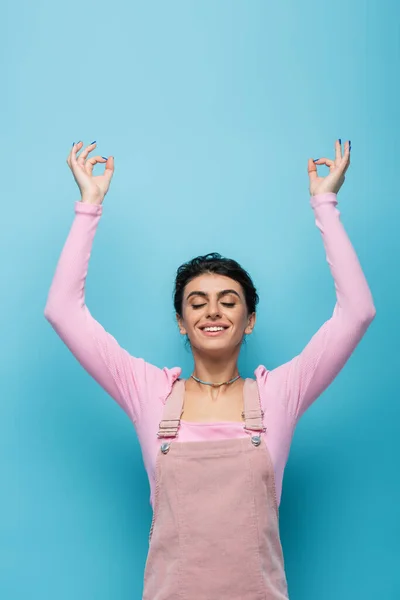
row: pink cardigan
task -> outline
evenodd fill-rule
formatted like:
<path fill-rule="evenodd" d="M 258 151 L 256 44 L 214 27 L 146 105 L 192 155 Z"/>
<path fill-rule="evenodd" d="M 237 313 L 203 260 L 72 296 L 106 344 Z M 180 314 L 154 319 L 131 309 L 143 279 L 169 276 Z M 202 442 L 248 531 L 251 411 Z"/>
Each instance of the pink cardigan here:
<path fill-rule="evenodd" d="M 261 364 L 253 371 L 258 384 L 262 407 L 265 412 L 264 421 L 268 426 L 265 440 L 270 452 L 274 468 L 277 499 L 280 504 L 283 475 L 295 426 L 302 414 L 333 380 L 343 367 L 366 331 L 376 313 L 370 290 L 352 245 L 341 223 L 336 194 L 325 193 L 311 197 L 310 203 L 315 215 L 315 222 L 321 233 L 329 266 L 335 283 L 336 303 L 332 315 L 313 336 L 298 356 L 270 371 Z M 46 318 L 63 341 L 85 369 L 127 413 L 134 425 L 137 434 L 150 484 L 150 502 L 153 507 L 155 462 L 160 443 L 156 436 L 163 406 L 174 382 L 181 374 L 181 367 L 160 368 L 130 354 L 94 319 L 85 303 L 85 283 L 93 241 L 104 207 L 76 201 L 75 206 L 75 217 L 57 265 L 44 312 Z M 204 423 L 193 423 L 182 420 L 178 436 L 180 441 L 219 439 L 244 436 L 243 424 L 230 422 Z"/>

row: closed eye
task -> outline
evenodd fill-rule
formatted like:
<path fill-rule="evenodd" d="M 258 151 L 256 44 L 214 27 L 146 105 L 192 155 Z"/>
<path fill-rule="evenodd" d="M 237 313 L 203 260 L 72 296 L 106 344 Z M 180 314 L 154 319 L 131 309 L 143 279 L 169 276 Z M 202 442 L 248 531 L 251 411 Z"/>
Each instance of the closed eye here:
<path fill-rule="evenodd" d="M 201 308 L 201 307 L 205 306 L 206 303 L 196 305 L 192 304 L 192 308 L 195 309 Z M 223 305 L 228 307 L 231 308 L 235 306 L 235 303 L 222 303 Z"/>

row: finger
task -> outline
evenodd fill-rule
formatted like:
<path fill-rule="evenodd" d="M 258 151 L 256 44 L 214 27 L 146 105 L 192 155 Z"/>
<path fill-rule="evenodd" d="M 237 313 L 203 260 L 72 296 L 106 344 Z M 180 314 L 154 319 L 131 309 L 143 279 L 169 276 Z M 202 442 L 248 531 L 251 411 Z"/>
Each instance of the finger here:
<path fill-rule="evenodd" d="M 84 149 L 79 156 L 78 160 L 78 164 L 83 167 L 84 167 L 85 161 L 89 153 L 95 148 L 96 144 L 96 142 L 93 142 Z"/>
<path fill-rule="evenodd" d="M 68 158 L 67 161 L 69 165 L 72 170 L 76 167 L 77 163 L 76 153 L 81 146 L 82 142 L 77 142 L 79 143 L 73 144 L 73 145 Z"/>
<path fill-rule="evenodd" d="M 335 165 L 334 161 L 328 158 L 324 157 L 320 158 L 315 161 L 315 164 L 322 165 L 324 164 L 329 167 L 334 167 Z"/>
<path fill-rule="evenodd" d="M 342 150 L 341 141 L 339 138 L 335 143 L 335 158 L 337 162 L 340 162 L 342 158 Z"/>
<path fill-rule="evenodd" d="M 343 169 L 343 173 L 344 175 L 347 171 L 349 167 L 351 162 L 350 157 L 350 151 L 348 154 L 348 157 L 346 161 L 344 171 Z"/>
<path fill-rule="evenodd" d="M 76 154 L 80 147 L 83 142 L 79 141 L 78 143 L 73 143 L 70 151 L 67 158 L 67 162 L 70 167 L 73 159 L 73 156 L 74 154 L 76 159 Z"/>
<path fill-rule="evenodd" d="M 72 147 L 67 157 L 66 161 L 71 168 L 71 162 L 72 152 L 75 145 L 75 142 L 74 144 L 73 142 Z"/>
<path fill-rule="evenodd" d="M 344 155 L 341 160 L 339 166 L 339 170 L 344 174 L 347 170 L 349 166 L 350 162 L 350 145 L 348 141 L 345 144 Z"/>
<path fill-rule="evenodd" d="M 345 146 L 344 159 L 345 159 L 347 163 L 347 167 L 350 162 L 351 149 L 350 148 L 350 142 L 348 141 Z"/>
<path fill-rule="evenodd" d="M 107 159 L 101 156 L 96 156 L 89 158 L 86 162 L 84 166 L 85 170 L 86 171 L 88 175 L 92 175 L 93 169 L 95 165 L 94 164 L 107 162 Z"/>

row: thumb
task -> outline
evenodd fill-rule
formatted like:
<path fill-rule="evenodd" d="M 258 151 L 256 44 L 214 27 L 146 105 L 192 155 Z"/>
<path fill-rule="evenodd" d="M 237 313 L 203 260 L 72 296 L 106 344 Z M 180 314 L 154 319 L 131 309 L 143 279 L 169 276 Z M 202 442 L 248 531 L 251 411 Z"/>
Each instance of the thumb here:
<path fill-rule="evenodd" d="M 311 157 L 308 161 L 308 168 L 307 168 L 309 176 L 310 182 L 311 182 L 317 179 L 318 175 L 317 172 L 317 168 L 315 163 Z"/>
<path fill-rule="evenodd" d="M 104 175 L 108 181 L 111 181 L 114 171 L 114 158 L 115 157 L 111 156 L 107 158 L 107 163 L 106 161 Z"/>

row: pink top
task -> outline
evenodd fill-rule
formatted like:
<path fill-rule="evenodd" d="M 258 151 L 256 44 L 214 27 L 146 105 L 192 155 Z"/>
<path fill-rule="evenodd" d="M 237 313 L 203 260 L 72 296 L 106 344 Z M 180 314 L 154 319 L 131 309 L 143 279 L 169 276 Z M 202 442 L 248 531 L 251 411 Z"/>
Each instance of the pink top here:
<path fill-rule="evenodd" d="M 368 328 L 375 315 L 375 309 L 371 293 L 355 252 L 340 220 L 336 193 L 323 193 L 310 198 L 316 224 L 322 235 L 327 260 L 335 283 L 336 301 L 332 316 L 318 329 L 299 355 L 270 371 L 261 364 L 253 371 L 258 384 L 262 407 L 265 412 L 264 423 L 268 428 L 265 440 L 270 452 L 274 468 L 277 499 L 280 504 L 283 475 L 295 426 L 302 414 L 333 380 L 343 367 Z M 153 507 L 155 465 L 156 455 L 161 442 L 156 436 L 162 415 L 163 406 L 174 382 L 181 374 L 181 367 L 159 368 L 130 354 L 94 319 L 85 303 L 85 284 L 94 236 L 104 207 L 76 201 L 75 206 L 75 217 L 60 257 L 50 289 L 44 314 L 56 332 L 86 370 L 119 404 L 132 420 L 137 434 L 150 484 L 150 502 Z M 245 436 L 242 423 L 230 422 L 206 423 L 193 423 L 182 420 L 178 441 L 211 440 Z"/>

